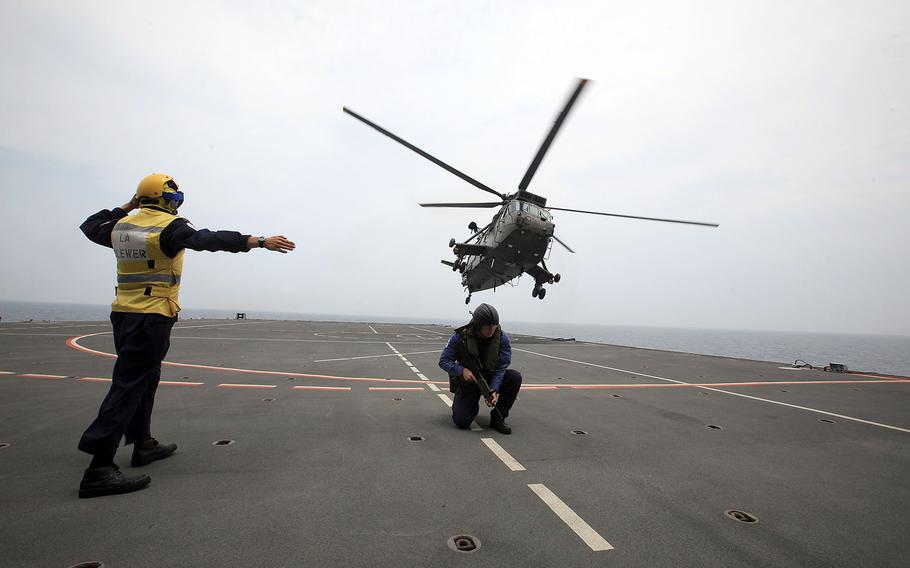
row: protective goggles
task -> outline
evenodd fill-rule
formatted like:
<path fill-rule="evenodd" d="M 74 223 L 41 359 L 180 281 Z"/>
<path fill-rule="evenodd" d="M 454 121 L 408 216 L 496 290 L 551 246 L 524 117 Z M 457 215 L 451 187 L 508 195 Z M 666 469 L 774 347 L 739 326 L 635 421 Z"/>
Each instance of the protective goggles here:
<path fill-rule="evenodd" d="M 163 199 L 174 202 L 178 205 L 184 201 L 184 196 L 183 192 L 179 191 L 164 193 L 162 196 Z"/>

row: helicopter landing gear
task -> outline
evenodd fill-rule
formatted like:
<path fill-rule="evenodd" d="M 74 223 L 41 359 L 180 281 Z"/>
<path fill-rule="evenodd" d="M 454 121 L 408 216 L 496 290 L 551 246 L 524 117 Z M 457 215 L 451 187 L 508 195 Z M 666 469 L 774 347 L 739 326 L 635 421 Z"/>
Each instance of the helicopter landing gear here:
<path fill-rule="evenodd" d="M 471 295 L 470 294 L 466 297 L 465 302 L 466 305 L 470 303 L 471 299 Z"/>
<path fill-rule="evenodd" d="M 558 273 L 556 273 L 553 279 L 554 283 L 558 283 L 561 279 L 561 275 Z"/>
<path fill-rule="evenodd" d="M 462 262 L 456 264 L 458 272 L 462 274 L 464 273 L 467 268 L 467 264 L 466 262 Z"/>
<path fill-rule="evenodd" d="M 546 290 L 540 283 L 536 284 L 532 290 L 532 297 L 536 297 L 542 300 L 546 294 Z"/>

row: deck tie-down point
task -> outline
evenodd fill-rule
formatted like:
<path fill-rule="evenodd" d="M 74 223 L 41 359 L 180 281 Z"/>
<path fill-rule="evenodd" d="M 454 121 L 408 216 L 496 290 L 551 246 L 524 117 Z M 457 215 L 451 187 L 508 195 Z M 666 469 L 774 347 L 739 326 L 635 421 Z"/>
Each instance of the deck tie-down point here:
<path fill-rule="evenodd" d="M 448 547 L 455 551 L 469 553 L 474 552 L 480 548 L 480 540 L 470 535 L 457 535 L 452 537 L 448 541 Z"/>
<path fill-rule="evenodd" d="M 724 512 L 727 516 L 737 521 L 745 523 L 754 523 L 758 522 L 758 518 L 749 513 L 743 511 L 735 510 L 729 510 Z"/>

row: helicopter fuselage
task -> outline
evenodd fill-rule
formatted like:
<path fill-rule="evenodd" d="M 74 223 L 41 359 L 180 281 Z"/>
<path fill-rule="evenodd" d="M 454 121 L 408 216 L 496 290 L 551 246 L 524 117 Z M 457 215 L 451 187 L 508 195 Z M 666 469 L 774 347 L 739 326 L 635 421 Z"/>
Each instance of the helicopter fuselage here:
<path fill-rule="evenodd" d="M 545 258 L 549 249 L 555 226 L 548 210 L 523 200 L 514 199 L 505 204 L 494 217 L 491 224 L 478 239 L 477 244 L 486 248 L 484 254 L 466 257 L 467 267 L 463 274 L 462 283 L 470 292 L 482 291 L 505 284 L 536 266 Z"/>

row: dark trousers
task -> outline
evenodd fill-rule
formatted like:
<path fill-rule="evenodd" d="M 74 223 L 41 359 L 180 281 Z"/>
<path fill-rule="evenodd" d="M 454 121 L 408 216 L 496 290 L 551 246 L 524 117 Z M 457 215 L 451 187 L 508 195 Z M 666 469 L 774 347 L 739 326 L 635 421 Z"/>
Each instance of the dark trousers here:
<path fill-rule="evenodd" d="M 460 428 L 467 428 L 476 417 L 479 412 L 479 400 L 481 396 L 481 391 L 474 381 L 462 381 L 461 385 L 455 395 L 452 407 L 452 417 L 455 424 Z M 507 368 L 499 392 L 499 398 L 496 406 L 503 418 L 507 417 L 518 395 L 522 381 L 520 372 Z"/>
<path fill-rule="evenodd" d="M 170 331 L 176 319 L 154 314 L 112 312 L 111 317 L 117 360 L 114 367 L 111 387 L 102 403 L 97 417 L 83 434 L 78 446 L 80 450 L 93 455 L 114 455 L 122 437 L 126 435 L 126 445 L 151 439 L 150 425 L 155 395 L 160 378 L 161 363 L 169 349 Z"/>

